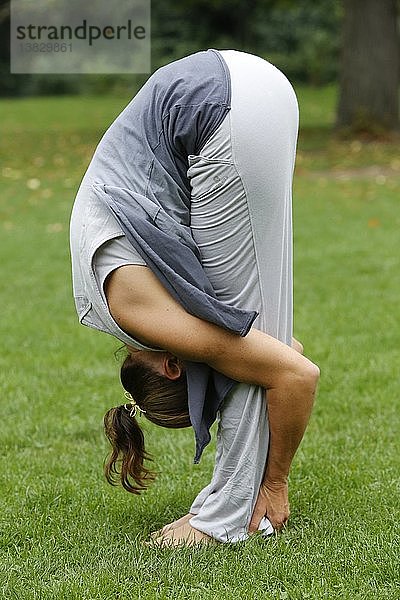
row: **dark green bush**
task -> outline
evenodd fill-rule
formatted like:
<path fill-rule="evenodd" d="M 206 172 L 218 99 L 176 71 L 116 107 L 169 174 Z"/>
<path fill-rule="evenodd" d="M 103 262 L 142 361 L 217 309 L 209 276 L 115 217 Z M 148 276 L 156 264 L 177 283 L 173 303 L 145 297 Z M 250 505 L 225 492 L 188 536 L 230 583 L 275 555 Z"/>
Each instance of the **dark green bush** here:
<path fill-rule="evenodd" d="M 335 80 L 337 76 L 341 21 L 341 0 L 233 0 L 229 3 L 219 0 L 152 0 L 152 69 L 170 61 L 200 49 L 213 48 L 234 48 L 259 54 L 281 68 L 292 81 L 321 85 Z M 7 50 L 9 22 L 3 19 L 0 23 L 0 35 L 2 51 L 0 59 L 0 95 L 21 95 L 99 93 L 120 93 L 137 87 L 146 77 L 141 75 L 15 75 L 9 74 L 9 59 Z M 0 0 L 0 6 L 6 4 L 5 0 Z"/>

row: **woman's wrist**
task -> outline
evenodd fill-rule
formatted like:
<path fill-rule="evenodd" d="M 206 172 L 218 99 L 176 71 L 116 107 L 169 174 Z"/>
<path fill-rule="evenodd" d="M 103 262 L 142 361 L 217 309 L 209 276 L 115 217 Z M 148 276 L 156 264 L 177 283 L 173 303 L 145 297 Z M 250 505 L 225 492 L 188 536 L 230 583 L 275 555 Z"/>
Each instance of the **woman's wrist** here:
<path fill-rule="evenodd" d="M 264 472 L 263 484 L 268 483 L 272 485 L 286 485 L 288 481 L 289 468 L 285 468 L 280 464 L 272 460 L 271 451 L 269 458 L 267 462 L 265 473 Z"/>
<path fill-rule="evenodd" d="M 263 480 L 263 485 L 270 485 L 274 486 L 287 485 L 288 481 L 288 475 L 280 474 L 276 473 L 276 474 L 265 473 Z"/>

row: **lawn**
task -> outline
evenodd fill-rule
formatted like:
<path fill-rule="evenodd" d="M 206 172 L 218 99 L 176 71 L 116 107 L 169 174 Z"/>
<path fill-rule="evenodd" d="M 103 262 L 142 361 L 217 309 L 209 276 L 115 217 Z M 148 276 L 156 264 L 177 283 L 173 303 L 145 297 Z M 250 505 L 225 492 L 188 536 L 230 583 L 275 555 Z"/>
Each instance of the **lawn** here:
<path fill-rule="evenodd" d="M 292 515 L 287 531 L 266 541 L 255 537 L 246 543 L 198 549 L 155 549 L 142 545 L 149 532 L 186 512 L 197 491 L 209 481 L 213 463 L 213 447 L 208 448 L 200 465 L 192 466 L 194 444 L 191 430 L 173 432 L 145 424 L 148 444 L 160 476 L 154 485 L 139 498 L 105 484 L 101 468 L 108 448 L 102 433 L 102 416 L 108 407 L 124 402 L 117 378 L 118 362 L 113 354 L 120 344 L 109 337 L 78 326 L 72 303 L 68 245 L 68 221 L 74 194 L 99 136 L 127 102 L 127 98 L 54 98 L 1 100 L 0 175 L 1 182 L 0 219 L 2 269 L 0 334 L 2 347 L 1 356 L 0 587 L 3 599 L 74 600 L 227 599 L 313 599 L 398 599 L 400 595 L 399 570 L 399 375 L 400 351 L 399 296 L 400 164 L 398 142 L 339 141 L 329 134 L 334 115 L 335 89 L 299 89 L 301 127 L 295 183 L 295 334 L 304 344 L 306 352 L 321 368 L 322 375 L 316 406 L 306 435 L 293 464 L 290 484 Z"/>

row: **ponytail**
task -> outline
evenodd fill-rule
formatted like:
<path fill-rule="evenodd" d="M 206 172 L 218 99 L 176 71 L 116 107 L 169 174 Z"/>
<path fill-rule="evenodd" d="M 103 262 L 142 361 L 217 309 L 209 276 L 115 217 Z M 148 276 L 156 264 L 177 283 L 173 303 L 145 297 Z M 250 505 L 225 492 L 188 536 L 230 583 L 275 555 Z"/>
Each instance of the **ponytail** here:
<path fill-rule="evenodd" d="M 105 477 L 111 485 L 116 485 L 120 481 L 125 490 L 134 494 L 138 494 L 146 488 L 148 483 L 152 482 L 156 475 L 144 466 L 144 460 L 151 460 L 150 456 L 146 453 L 144 445 L 144 435 L 135 417 L 131 416 L 129 411 L 122 405 L 111 409 L 104 415 L 104 425 L 105 433 L 112 447 L 112 452 L 107 461 L 104 468 Z M 119 472 L 117 465 L 120 456 L 121 467 Z"/>

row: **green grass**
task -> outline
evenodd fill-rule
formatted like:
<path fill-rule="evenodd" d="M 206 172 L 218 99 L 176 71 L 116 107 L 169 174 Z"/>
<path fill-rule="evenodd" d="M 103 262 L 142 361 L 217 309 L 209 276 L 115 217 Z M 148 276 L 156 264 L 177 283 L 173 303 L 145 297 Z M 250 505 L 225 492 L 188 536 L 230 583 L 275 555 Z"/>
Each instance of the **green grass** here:
<path fill-rule="evenodd" d="M 207 450 L 200 466 L 191 465 L 194 446 L 191 430 L 172 432 L 146 424 L 147 440 L 160 474 L 156 483 L 139 499 L 107 485 L 102 478 L 102 463 L 108 449 L 100 426 L 105 409 L 122 401 L 113 351 L 120 345 L 111 338 L 78 326 L 71 297 L 68 246 L 68 220 L 74 193 L 101 133 L 126 103 L 126 98 L 57 98 L 1 101 L 0 173 L 1 179 L 0 220 L 2 268 L 0 336 L 1 346 L 0 588 L 4 599 L 66 599 L 70 600 L 175 599 L 394 599 L 399 599 L 399 387 L 400 335 L 398 303 L 400 292 L 398 247 L 400 218 L 398 207 L 400 184 L 397 144 L 345 142 L 329 136 L 334 116 L 335 89 L 320 90 L 299 89 L 302 120 L 295 188 L 295 332 L 323 373 L 311 424 L 294 462 L 291 478 L 292 517 L 285 533 L 266 541 L 255 538 L 244 544 L 198 549 L 152 549 L 141 544 L 149 532 L 186 512 L 197 491 L 209 481 L 213 462 L 213 447 Z"/>

